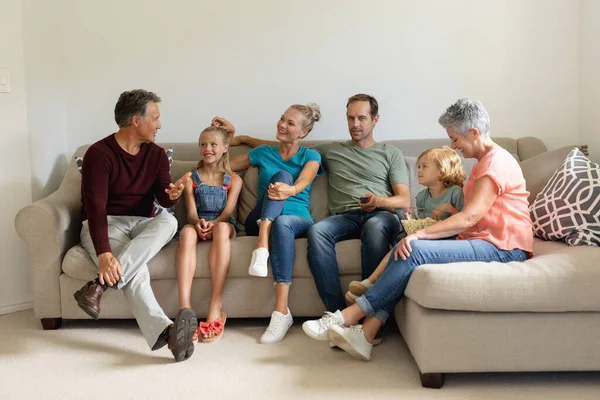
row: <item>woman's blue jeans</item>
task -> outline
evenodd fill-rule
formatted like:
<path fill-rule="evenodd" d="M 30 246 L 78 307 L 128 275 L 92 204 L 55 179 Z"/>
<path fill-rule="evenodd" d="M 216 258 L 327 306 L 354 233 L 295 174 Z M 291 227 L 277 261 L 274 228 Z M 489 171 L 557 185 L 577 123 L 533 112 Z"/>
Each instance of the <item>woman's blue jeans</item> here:
<path fill-rule="evenodd" d="M 273 221 L 269 240 L 270 252 L 270 261 L 273 272 L 274 282 L 281 284 L 291 284 L 293 267 L 295 258 L 295 243 L 294 239 L 300 237 L 305 237 L 307 231 L 312 226 L 312 222 L 304 218 L 293 215 L 281 215 L 285 204 L 286 200 L 272 200 L 268 198 L 266 189 L 255 207 L 249 214 L 245 222 L 245 226 L 246 234 L 250 236 L 257 236 L 259 232 L 258 220 L 269 220 Z M 292 186 L 294 177 L 286 171 L 280 171 L 271 177 L 270 183 L 282 182 Z"/>
<path fill-rule="evenodd" d="M 415 240 L 410 242 L 412 251 L 406 260 L 399 259 L 394 262 L 393 253 L 383 273 L 372 287 L 362 296 L 355 301 L 367 316 L 376 317 L 384 323 L 402 298 L 412 273 L 419 266 L 425 264 L 444 264 L 458 262 L 498 262 L 525 261 L 529 253 L 520 249 L 508 250 L 500 250 L 493 244 L 487 241 L 479 239 L 472 240 Z M 392 251 L 396 250 L 397 244 Z"/>

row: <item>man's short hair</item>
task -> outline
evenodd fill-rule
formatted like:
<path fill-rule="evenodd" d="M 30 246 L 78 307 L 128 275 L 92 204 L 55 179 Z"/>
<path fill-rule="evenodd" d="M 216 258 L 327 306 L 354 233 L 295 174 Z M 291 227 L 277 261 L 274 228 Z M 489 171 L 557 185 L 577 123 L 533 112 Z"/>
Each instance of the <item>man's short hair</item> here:
<path fill-rule="evenodd" d="M 161 100 L 159 96 L 152 92 L 141 89 L 136 89 L 134 90 L 126 91 L 121 94 L 115 106 L 114 114 L 117 125 L 121 128 L 127 127 L 131 125 L 132 117 L 135 116 L 145 117 L 147 106 L 149 102 L 159 103 Z"/>
<path fill-rule="evenodd" d="M 373 120 L 378 114 L 378 109 L 379 109 L 377 100 L 373 97 L 369 95 L 365 94 L 357 94 L 352 96 L 348 99 L 348 101 L 346 107 L 348 108 L 349 104 L 353 102 L 364 101 L 369 102 L 370 108 L 370 114 Z"/>

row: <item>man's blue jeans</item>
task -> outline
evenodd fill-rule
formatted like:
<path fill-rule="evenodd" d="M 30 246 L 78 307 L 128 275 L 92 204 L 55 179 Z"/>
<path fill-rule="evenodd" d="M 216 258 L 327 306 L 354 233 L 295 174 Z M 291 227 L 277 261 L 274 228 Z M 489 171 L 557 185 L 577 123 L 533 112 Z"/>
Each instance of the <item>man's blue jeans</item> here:
<path fill-rule="evenodd" d="M 283 284 L 291 284 L 292 278 L 292 273 L 295 257 L 295 244 L 294 239 L 300 237 L 304 237 L 311 226 L 312 222 L 304 218 L 293 215 L 281 215 L 285 204 L 286 200 L 270 200 L 266 190 L 257 202 L 256 206 L 249 214 L 245 222 L 245 226 L 246 234 L 250 236 L 257 236 L 259 232 L 258 220 L 269 220 L 273 221 L 269 238 L 270 254 L 270 262 L 273 272 L 273 277 L 276 283 Z M 286 171 L 279 171 L 270 178 L 270 183 L 281 182 L 291 185 L 293 184 L 293 176 Z"/>
<path fill-rule="evenodd" d="M 395 307 L 399 302 L 404 293 L 412 272 L 419 266 L 425 264 L 444 264 L 458 262 L 499 262 L 506 263 L 512 261 L 525 261 L 529 253 L 520 249 L 508 250 L 500 250 L 493 244 L 487 241 L 479 239 L 472 240 L 415 240 L 410 242 L 412 251 L 406 260 L 399 259 L 395 261 L 392 255 L 383 273 L 372 287 L 362 296 L 358 298 L 356 302 L 367 316 L 373 316 L 385 323 L 389 314 L 393 312 Z"/>
<path fill-rule="evenodd" d="M 308 263 L 314 278 L 319 295 L 327 310 L 332 312 L 346 307 L 346 303 L 340 282 L 338 266 L 335 249 L 335 244 L 341 241 L 361 238 L 362 279 L 365 279 L 372 274 L 380 262 L 389 250 L 394 238 L 400 232 L 400 224 L 396 215 L 388 211 L 378 210 L 368 213 L 358 209 L 354 209 L 328 217 L 312 226 L 308 231 Z"/>

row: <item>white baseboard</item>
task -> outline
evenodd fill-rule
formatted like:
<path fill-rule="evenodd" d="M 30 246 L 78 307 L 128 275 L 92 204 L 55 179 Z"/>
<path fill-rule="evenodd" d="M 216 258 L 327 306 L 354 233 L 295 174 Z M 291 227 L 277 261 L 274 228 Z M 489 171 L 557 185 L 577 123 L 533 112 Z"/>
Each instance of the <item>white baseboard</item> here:
<path fill-rule="evenodd" d="M 31 301 L 27 301 L 29 302 L 25 302 L 17 304 L 10 305 L 0 306 L 0 315 L 12 313 L 22 311 L 28 310 L 33 308 L 33 302 Z"/>

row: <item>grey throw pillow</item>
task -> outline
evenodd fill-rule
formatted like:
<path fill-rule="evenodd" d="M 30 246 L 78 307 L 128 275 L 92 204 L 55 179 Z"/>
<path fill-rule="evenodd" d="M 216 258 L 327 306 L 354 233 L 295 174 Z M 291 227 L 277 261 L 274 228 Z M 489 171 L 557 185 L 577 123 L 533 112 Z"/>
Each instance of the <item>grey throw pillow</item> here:
<path fill-rule="evenodd" d="M 174 214 L 174 207 L 165 208 L 161 206 L 155 198 L 154 201 L 154 215 L 156 216 L 165 211 Z M 168 158 L 169 166 L 169 170 L 171 170 L 173 159 L 173 147 L 168 147 L 170 148 L 165 149 L 166 154 Z M 78 170 L 81 174 L 83 162 L 83 158 L 75 155 L 74 159 Z"/>
<path fill-rule="evenodd" d="M 600 168 L 598 164 L 591 162 L 579 149 L 574 148 L 549 180 L 530 206 L 530 212 L 535 235 L 546 240 L 563 240 L 571 246 L 587 245 L 594 246 L 600 246 Z"/>

